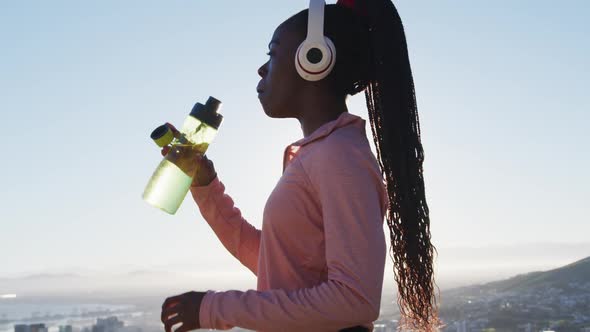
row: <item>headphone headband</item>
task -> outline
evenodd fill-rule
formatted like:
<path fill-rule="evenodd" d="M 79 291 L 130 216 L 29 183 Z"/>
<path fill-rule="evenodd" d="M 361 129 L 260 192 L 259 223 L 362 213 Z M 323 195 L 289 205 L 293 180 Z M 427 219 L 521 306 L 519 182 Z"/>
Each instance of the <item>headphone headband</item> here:
<path fill-rule="evenodd" d="M 308 12 L 308 22 L 307 41 L 319 42 L 323 41 L 324 35 L 324 14 L 325 4 L 324 0 L 310 0 L 310 6 Z"/>

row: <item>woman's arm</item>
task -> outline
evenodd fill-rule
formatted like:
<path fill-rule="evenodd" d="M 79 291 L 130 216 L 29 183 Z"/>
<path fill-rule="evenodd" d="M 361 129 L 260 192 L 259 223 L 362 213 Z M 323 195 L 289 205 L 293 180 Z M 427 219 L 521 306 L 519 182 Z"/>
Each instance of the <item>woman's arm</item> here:
<path fill-rule="evenodd" d="M 242 216 L 240 210 L 234 206 L 233 200 L 225 192 L 225 187 L 216 176 L 210 184 L 203 186 L 192 186 L 190 190 L 193 197 L 198 206 L 203 217 L 213 230 L 226 249 L 244 265 L 256 275 L 257 271 L 261 231 L 257 229 L 246 221 Z"/>

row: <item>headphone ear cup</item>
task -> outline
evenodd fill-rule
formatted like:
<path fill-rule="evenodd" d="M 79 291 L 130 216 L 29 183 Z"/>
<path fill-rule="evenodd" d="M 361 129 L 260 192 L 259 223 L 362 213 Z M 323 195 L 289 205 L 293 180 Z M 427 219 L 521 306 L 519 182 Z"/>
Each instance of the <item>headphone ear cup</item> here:
<path fill-rule="evenodd" d="M 332 41 L 327 37 L 324 37 L 325 40 L 331 56 L 331 59 L 326 69 L 325 75 L 324 77 L 328 76 L 329 74 L 333 69 L 336 63 L 336 48 Z"/>
<path fill-rule="evenodd" d="M 306 59 L 301 59 L 301 54 L 304 47 L 306 40 L 299 45 L 299 46 L 296 53 L 295 60 L 295 66 L 298 73 L 303 79 L 308 80 L 307 78 L 309 75 L 303 68 L 305 60 Z"/>
<path fill-rule="evenodd" d="M 324 42 L 310 42 L 306 39 L 297 49 L 295 60 L 295 66 L 299 75 L 304 79 L 310 81 L 317 81 L 326 77 L 332 70 L 336 61 L 336 50 L 332 41 L 328 38 L 324 36 Z"/>

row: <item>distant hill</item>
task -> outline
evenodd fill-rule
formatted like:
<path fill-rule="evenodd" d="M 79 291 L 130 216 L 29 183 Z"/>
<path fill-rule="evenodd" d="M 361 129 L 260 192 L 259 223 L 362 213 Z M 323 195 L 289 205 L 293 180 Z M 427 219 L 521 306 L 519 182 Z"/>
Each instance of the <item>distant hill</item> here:
<path fill-rule="evenodd" d="M 487 286 L 497 289 L 499 291 L 522 291 L 534 288 L 544 287 L 548 286 L 561 289 L 568 288 L 571 283 L 590 283 L 590 256 L 583 259 L 559 268 L 543 272 L 534 272 L 516 276 L 503 281 L 499 281 L 488 283 Z"/>
<path fill-rule="evenodd" d="M 482 331 L 493 329 L 497 331 L 522 331 L 524 326 L 528 326 L 528 330 L 533 331 L 545 330 L 564 331 L 579 331 L 583 328 L 590 326 L 590 256 L 580 260 L 556 269 L 521 274 L 507 279 L 443 291 L 441 295 L 441 316 L 449 325 L 443 332 L 458 331 L 458 324 L 466 324 L 466 330 Z"/>
<path fill-rule="evenodd" d="M 444 296 L 451 297 L 457 295 L 465 295 L 469 294 L 474 295 L 482 295 L 488 293 L 525 293 L 539 289 L 554 288 L 566 291 L 570 290 L 575 291 L 581 285 L 585 285 L 590 286 L 590 256 L 580 260 L 556 269 L 545 271 L 539 271 L 522 274 L 503 280 L 495 281 L 483 284 L 475 285 L 447 290 Z"/>

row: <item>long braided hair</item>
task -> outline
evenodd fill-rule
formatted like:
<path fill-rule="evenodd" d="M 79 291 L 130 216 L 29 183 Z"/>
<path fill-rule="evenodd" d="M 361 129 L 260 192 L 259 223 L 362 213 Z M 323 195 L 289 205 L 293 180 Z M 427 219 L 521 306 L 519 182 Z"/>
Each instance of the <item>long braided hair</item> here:
<path fill-rule="evenodd" d="M 333 72 L 327 77 L 336 94 L 353 95 L 365 90 L 366 103 L 379 164 L 386 183 L 389 203 L 386 219 L 390 231 L 391 253 L 394 265 L 394 274 L 398 289 L 398 304 L 401 316 L 398 329 L 410 329 L 418 331 L 434 331 L 443 326 L 438 315 L 433 266 L 435 247 L 431 242 L 429 211 L 425 196 L 423 172 L 424 151 L 421 143 L 419 121 L 414 86 L 403 25 L 400 17 L 391 0 L 339 0 L 338 5 L 327 5 L 325 12 L 325 33 L 335 44 L 337 51 L 337 60 Z M 307 10 L 299 13 L 301 23 L 307 21 Z"/>

